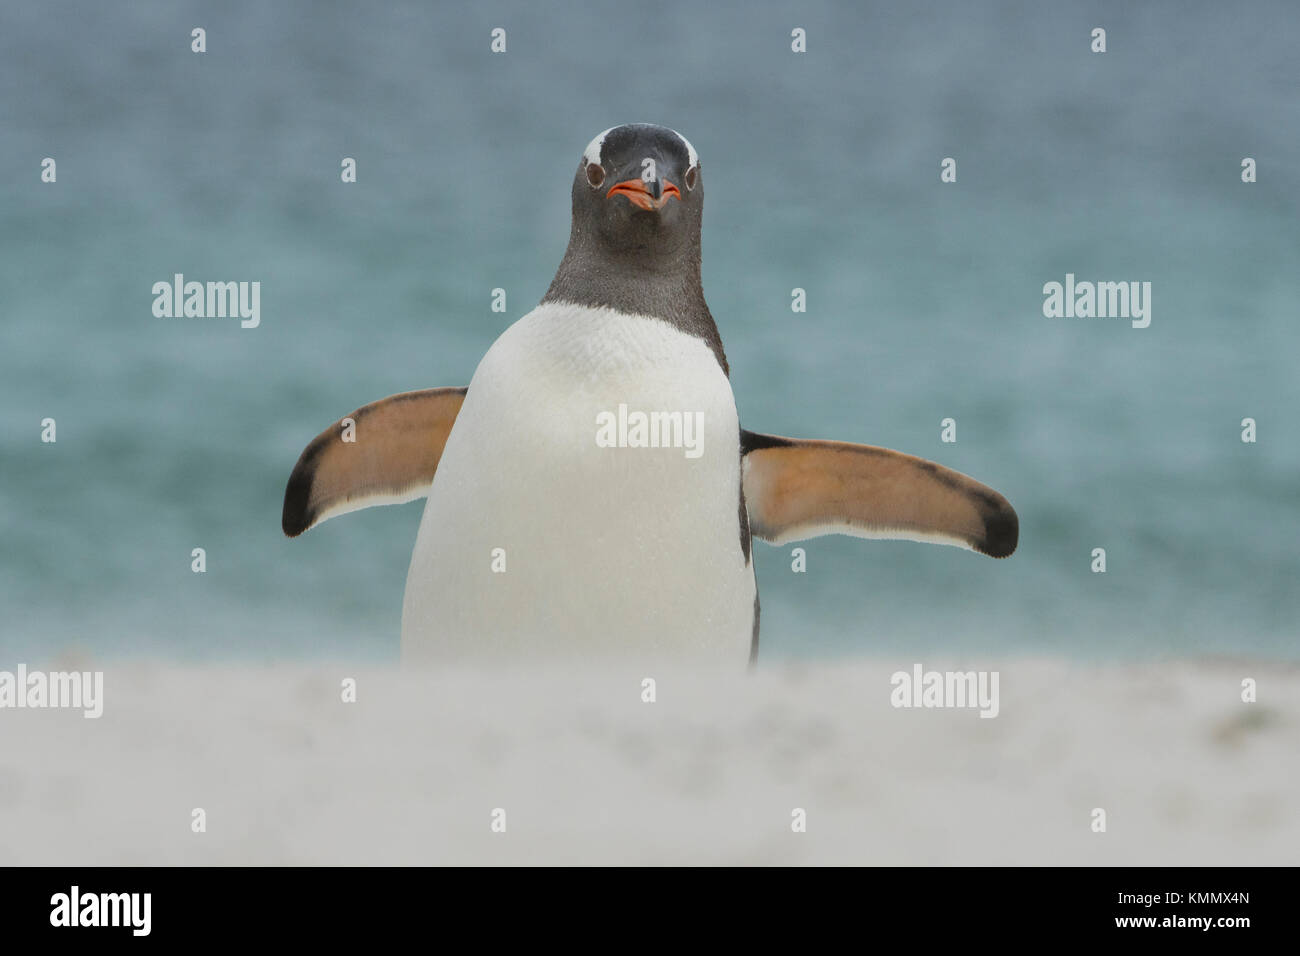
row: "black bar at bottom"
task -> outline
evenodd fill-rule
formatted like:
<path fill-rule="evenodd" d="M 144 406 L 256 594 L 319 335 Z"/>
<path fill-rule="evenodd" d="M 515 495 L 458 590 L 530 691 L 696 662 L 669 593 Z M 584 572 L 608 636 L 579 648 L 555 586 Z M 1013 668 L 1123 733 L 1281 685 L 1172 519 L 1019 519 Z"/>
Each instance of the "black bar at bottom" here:
<path fill-rule="evenodd" d="M 625 935 L 603 938 L 610 946 L 668 945 L 673 938 L 698 938 L 701 930 L 724 938 L 800 930 L 817 937 L 839 925 L 852 938 L 900 933 L 916 941 L 1124 937 L 1145 941 L 1207 939 L 1230 945 L 1260 930 L 1270 938 L 1287 925 L 1282 910 L 1295 874 L 1288 869 L 1180 868 L 1012 869 L 1008 868 L 829 870 L 825 872 L 722 869 L 627 869 L 601 876 L 577 868 L 547 877 L 533 870 L 499 872 L 482 869 L 188 868 L 13 868 L 0 870 L 0 912 L 6 943 L 22 941 L 95 943 L 151 939 L 166 942 L 291 942 L 296 946 L 401 941 L 422 930 L 425 943 L 452 942 L 459 931 L 472 929 L 487 944 L 516 929 L 540 945 L 613 929 Z"/>

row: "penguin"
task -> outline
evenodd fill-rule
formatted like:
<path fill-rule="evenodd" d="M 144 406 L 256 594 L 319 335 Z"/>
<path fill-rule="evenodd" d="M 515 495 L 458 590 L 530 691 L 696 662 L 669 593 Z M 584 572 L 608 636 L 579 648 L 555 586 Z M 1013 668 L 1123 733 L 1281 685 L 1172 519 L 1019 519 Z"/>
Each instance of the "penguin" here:
<path fill-rule="evenodd" d="M 607 128 L 585 147 L 573 180 L 571 233 L 566 251 L 541 304 L 505 330 L 487 351 L 467 385 L 401 393 L 364 406 L 324 430 L 307 446 L 287 480 L 281 529 L 292 538 L 339 513 L 427 497 L 409 566 L 403 606 L 401 644 L 404 665 L 519 658 L 580 660 L 625 657 L 730 664 L 756 661 L 760 618 L 752 540 L 780 544 L 827 534 L 940 542 L 1001 559 L 1014 553 L 1019 519 L 1006 497 L 942 465 L 881 447 L 753 433 L 740 426 L 723 343 L 704 296 L 701 274 L 702 170 L 696 149 L 677 131 L 646 123 Z"/>

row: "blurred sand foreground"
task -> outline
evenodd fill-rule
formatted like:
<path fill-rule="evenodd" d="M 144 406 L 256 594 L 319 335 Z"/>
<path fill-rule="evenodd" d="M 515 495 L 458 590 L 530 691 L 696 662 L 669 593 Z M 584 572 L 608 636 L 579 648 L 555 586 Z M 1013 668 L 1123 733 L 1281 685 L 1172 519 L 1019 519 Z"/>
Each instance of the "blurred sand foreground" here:
<path fill-rule="evenodd" d="M 894 709 L 889 676 L 913 662 L 853 661 L 764 666 L 747 676 L 656 675 L 656 703 L 642 703 L 642 672 L 488 674 L 463 671 L 428 674 L 329 666 L 250 668 L 118 664 L 105 671 L 103 717 L 84 720 L 79 711 L 0 710 L 0 864 L 673 864 L 1300 864 L 1300 670 L 1293 666 L 1209 661 L 1095 666 L 1012 660 L 1000 665 L 1000 714 L 984 720 L 973 710 Z M 1258 681 L 1258 703 L 1241 703 L 1242 678 Z M 1107 813 L 1107 833 L 1093 833 L 1091 812 L 1099 806 Z M 357 703 L 340 700 L 344 677 L 357 679 Z M 793 808 L 806 810 L 807 832 L 791 832 Z M 191 832 L 193 808 L 206 811 L 206 833 Z M 505 833 L 492 832 L 493 810 L 505 809 Z M 963 669 L 954 661 L 926 660 L 925 667 Z"/>

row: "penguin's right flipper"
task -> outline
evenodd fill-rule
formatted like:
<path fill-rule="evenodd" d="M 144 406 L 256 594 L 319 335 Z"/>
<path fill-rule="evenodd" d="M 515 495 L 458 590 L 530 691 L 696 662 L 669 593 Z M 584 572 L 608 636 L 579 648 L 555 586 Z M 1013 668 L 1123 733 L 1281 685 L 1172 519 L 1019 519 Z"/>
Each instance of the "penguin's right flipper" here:
<path fill-rule="evenodd" d="M 885 448 L 832 441 L 797 440 L 741 431 L 743 489 L 752 535 L 775 544 L 833 533 L 870 538 L 905 539 L 950 544 L 998 558 L 1012 554 L 1018 542 L 1018 516 L 1006 498 L 978 481 L 935 463 Z"/>
<path fill-rule="evenodd" d="M 468 389 L 462 387 L 429 389 L 402 393 L 368 404 L 321 432 L 303 451 L 289 479 L 283 503 L 282 528 L 287 537 L 295 537 L 319 523 L 337 515 L 377 505 L 402 503 L 426 496 L 448 438 Z"/>

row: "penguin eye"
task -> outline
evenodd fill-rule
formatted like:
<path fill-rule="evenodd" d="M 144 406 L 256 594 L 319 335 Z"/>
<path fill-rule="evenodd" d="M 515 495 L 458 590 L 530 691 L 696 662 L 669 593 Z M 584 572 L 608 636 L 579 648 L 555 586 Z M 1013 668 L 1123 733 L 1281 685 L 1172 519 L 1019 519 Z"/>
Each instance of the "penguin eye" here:
<path fill-rule="evenodd" d="M 589 183 L 593 188 L 597 188 L 601 186 L 605 178 L 605 173 L 603 169 L 599 164 L 589 163 L 586 168 L 586 176 Z"/>
<path fill-rule="evenodd" d="M 695 189 L 698 167 L 692 166 L 686 173 L 684 179 L 688 191 Z"/>

